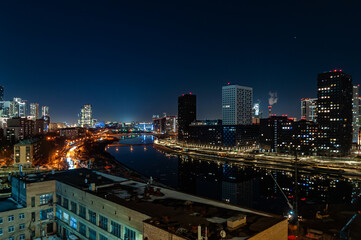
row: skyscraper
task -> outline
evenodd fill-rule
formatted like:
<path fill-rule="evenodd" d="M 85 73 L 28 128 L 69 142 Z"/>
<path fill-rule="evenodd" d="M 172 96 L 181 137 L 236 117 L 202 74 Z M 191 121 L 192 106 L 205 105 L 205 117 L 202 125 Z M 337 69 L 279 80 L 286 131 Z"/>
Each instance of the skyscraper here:
<path fill-rule="evenodd" d="M 189 135 L 189 126 L 192 122 L 196 120 L 196 95 L 192 95 L 191 93 L 189 94 L 185 94 L 181 96 L 178 97 L 178 139 L 181 140 L 187 140 Z"/>
<path fill-rule="evenodd" d="M 0 101 L 4 101 L 4 87 L 2 86 L 0 86 Z"/>
<path fill-rule="evenodd" d="M 30 103 L 30 115 L 29 117 L 34 120 L 38 119 L 39 115 L 39 104 L 37 103 Z"/>
<path fill-rule="evenodd" d="M 93 123 L 92 114 L 92 105 L 90 104 L 86 104 L 81 107 L 81 111 L 79 115 L 78 125 L 82 127 L 92 127 Z"/>
<path fill-rule="evenodd" d="M 27 113 L 26 112 L 26 101 L 21 99 L 22 98 L 13 98 L 13 100 L 10 104 L 9 111 L 9 117 L 12 118 L 19 118 L 17 117 L 25 118 Z"/>
<path fill-rule="evenodd" d="M 302 98 L 301 101 L 301 119 L 304 119 L 308 121 L 312 121 L 316 122 L 317 114 L 317 98 Z"/>
<path fill-rule="evenodd" d="M 223 125 L 248 125 L 252 124 L 252 114 L 253 92 L 253 88 L 236 85 L 228 85 L 222 87 L 222 115 Z"/>
<path fill-rule="evenodd" d="M 359 85 L 355 85 L 357 86 L 353 86 L 353 97 L 352 102 L 353 106 L 352 113 L 352 119 L 353 137 L 352 142 L 355 143 L 359 142 L 358 141 L 358 134 L 360 127 L 360 109 L 359 90 Z"/>
<path fill-rule="evenodd" d="M 352 77 L 340 70 L 334 70 L 334 71 L 318 74 L 318 81 L 317 102 L 318 112 L 317 121 L 319 125 L 318 150 L 320 154 L 327 155 L 347 155 L 350 151 L 352 143 L 352 114 L 353 104 L 352 106 L 353 92 Z"/>
<path fill-rule="evenodd" d="M 42 118 L 47 117 L 51 116 L 49 114 L 49 107 L 47 106 L 42 106 Z"/>

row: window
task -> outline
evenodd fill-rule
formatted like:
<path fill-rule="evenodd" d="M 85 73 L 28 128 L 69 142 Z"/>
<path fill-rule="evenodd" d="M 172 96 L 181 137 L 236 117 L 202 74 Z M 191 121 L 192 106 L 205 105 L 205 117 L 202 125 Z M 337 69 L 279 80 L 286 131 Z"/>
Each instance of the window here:
<path fill-rule="evenodd" d="M 62 220 L 62 210 L 58 208 L 56 208 L 56 217 L 61 220 Z"/>
<path fill-rule="evenodd" d="M 79 216 L 85 219 L 86 219 L 86 208 L 84 206 L 80 205 L 79 206 Z"/>
<path fill-rule="evenodd" d="M 15 227 L 14 226 L 10 226 L 9 225 L 8 230 L 9 233 L 13 233 L 15 231 Z"/>
<path fill-rule="evenodd" d="M 77 214 L 77 204 L 75 202 L 71 201 L 71 211 L 76 214 Z"/>
<path fill-rule="evenodd" d="M 68 199 L 64 198 L 63 199 L 63 205 L 62 206 L 66 209 L 70 208 L 69 207 Z"/>
<path fill-rule="evenodd" d="M 20 236 L 19 234 L 19 240 L 25 240 L 25 234 L 21 234 Z"/>
<path fill-rule="evenodd" d="M 67 223 L 68 225 L 69 223 L 69 214 L 68 214 L 65 212 L 63 212 L 63 221 Z"/>
<path fill-rule="evenodd" d="M 75 218 L 71 217 L 70 220 L 70 225 L 73 229 L 77 229 L 77 220 Z"/>
<path fill-rule="evenodd" d="M 121 236 L 121 225 L 113 221 L 111 221 L 111 233 L 118 238 L 122 237 Z"/>
<path fill-rule="evenodd" d="M 21 230 L 25 229 L 25 224 L 20 224 L 19 226 L 19 230 Z"/>
<path fill-rule="evenodd" d="M 96 231 L 90 228 L 88 228 L 89 232 L 89 239 L 92 240 L 96 240 Z"/>
<path fill-rule="evenodd" d="M 100 234 L 99 235 L 99 240 L 108 240 L 106 237 Z"/>
<path fill-rule="evenodd" d="M 32 197 L 31 200 L 31 207 L 35 207 L 35 197 Z"/>
<path fill-rule="evenodd" d="M 4 229 L 0 228 L 0 236 L 3 235 L 3 230 Z"/>
<path fill-rule="evenodd" d="M 25 218 L 25 214 L 24 213 L 20 213 L 19 215 L 19 219 L 24 219 Z"/>
<path fill-rule="evenodd" d="M 9 237 L 8 240 L 15 240 L 15 238 L 13 237 Z"/>
<path fill-rule="evenodd" d="M 42 220 L 51 219 L 53 216 L 53 208 L 48 208 L 50 209 L 41 210 L 40 213 L 40 220 Z"/>
<path fill-rule="evenodd" d="M 84 224 L 80 222 L 79 223 L 79 233 L 84 236 L 86 236 L 86 228 L 85 224 Z"/>
<path fill-rule="evenodd" d="M 14 220 L 14 215 L 10 215 L 9 217 L 8 215 L 8 222 L 13 222 Z"/>
<path fill-rule="evenodd" d="M 40 195 L 40 205 L 48 204 L 53 202 L 53 194 L 51 193 L 46 194 Z"/>
<path fill-rule="evenodd" d="M 89 221 L 94 224 L 96 224 L 96 213 L 90 210 L 88 211 L 89 217 Z"/>
<path fill-rule="evenodd" d="M 33 223 L 35 220 L 35 212 L 32 212 L 32 216 L 31 214 L 32 218 Z"/>
<path fill-rule="evenodd" d="M 124 236 L 125 240 L 136 240 L 136 236 L 134 235 L 136 235 L 135 231 L 132 230 L 127 228 L 126 226 L 125 228 L 125 232 Z"/>
<path fill-rule="evenodd" d="M 0 224 L 3 224 L 3 219 L 4 218 L 0 217 Z"/>
<path fill-rule="evenodd" d="M 99 227 L 100 227 L 105 230 L 108 230 L 108 219 L 105 217 L 101 215 L 99 215 Z"/>

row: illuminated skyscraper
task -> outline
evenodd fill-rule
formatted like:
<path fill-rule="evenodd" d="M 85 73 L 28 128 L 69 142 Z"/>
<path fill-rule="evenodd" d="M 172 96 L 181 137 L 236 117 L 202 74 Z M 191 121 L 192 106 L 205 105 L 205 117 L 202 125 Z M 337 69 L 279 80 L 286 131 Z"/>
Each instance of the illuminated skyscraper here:
<path fill-rule="evenodd" d="M 33 120 L 34 120 L 38 119 L 39 115 L 39 104 L 37 103 L 30 103 L 30 115 L 29 117 Z"/>
<path fill-rule="evenodd" d="M 49 107 L 47 106 L 42 106 L 42 118 L 47 117 L 51 116 L 49 114 Z"/>
<path fill-rule="evenodd" d="M 0 101 L 4 101 L 4 87 L 2 86 L 0 86 Z"/>
<path fill-rule="evenodd" d="M 360 120 L 361 122 L 360 115 L 360 108 L 359 89 L 359 85 L 355 85 L 357 86 L 353 86 L 353 97 L 352 101 L 353 105 L 352 113 L 353 117 L 352 118 L 353 136 L 353 143 L 357 143 L 358 142 L 358 138 L 360 126 Z"/>
<path fill-rule="evenodd" d="M 236 85 L 228 85 L 222 87 L 222 119 L 223 125 L 248 125 L 252 124 L 252 114 L 253 92 L 253 88 Z"/>
<path fill-rule="evenodd" d="M 301 119 L 304 119 L 308 121 L 312 121 L 316 122 L 317 114 L 317 98 L 302 98 L 301 101 Z"/>
<path fill-rule="evenodd" d="M 93 123 L 92 114 L 92 105 L 90 104 L 86 104 L 81 107 L 81 111 L 79 115 L 78 125 L 82 127 L 92 127 Z"/>
<path fill-rule="evenodd" d="M 9 111 L 9 118 L 19 118 L 17 117 L 25 118 L 26 116 L 26 101 L 25 101 L 20 98 L 13 98 L 13 100 L 10 104 Z"/>
<path fill-rule="evenodd" d="M 330 72 L 324 73 L 318 75 L 318 88 L 317 97 L 318 95 L 317 106 L 318 110 L 317 117 L 317 121 L 319 126 L 318 149 L 320 154 L 325 155 L 346 155 L 350 153 L 352 142 L 352 115 L 353 106 L 352 102 L 353 96 L 353 92 L 352 77 L 349 75 L 339 70 L 335 70 Z"/>

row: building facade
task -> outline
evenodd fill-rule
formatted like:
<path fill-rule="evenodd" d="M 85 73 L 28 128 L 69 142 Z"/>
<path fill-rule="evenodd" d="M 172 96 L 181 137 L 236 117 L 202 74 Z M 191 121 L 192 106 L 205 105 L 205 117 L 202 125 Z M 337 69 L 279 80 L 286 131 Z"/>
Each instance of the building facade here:
<path fill-rule="evenodd" d="M 187 141 L 187 140 L 189 136 L 189 126 L 192 122 L 196 120 L 196 95 L 194 95 L 190 93 L 191 94 L 185 94 L 181 96 L 178 97 L 178 139 L 182 141 Z"/>
<path fill-rule="evenodd" d="M 156 133 L 161 133 L 172 134 L 177 133 L 178 129 L 178 117 L 176 116 L 165 116 L 163 117 L 153 118 L 153 131 Z"/>
<path fill-rule="evenodd" d="M 37 103 L 30 103 L 30 113 L 29 117 L 33 120 L 35 120 L 39 118 L 39 104 Z"/>
<path fill-rule="evenodd" d="M 353 131 L 352 127 L 353 109 L 353 92 L 352 77 L 340 70 L 334 70 L 334 71 L 318 74 L 318 81 L 317 102 L 318 112 L 317 121 L 319 125 L 318 148 L 320 155 L 327 155 L 344 156 L 349 154 L 352 146 L 352 135 Z"/>
<path fill-rule="evenodd" d="M 358 134 L 360 129 L 361 123 L 361 116 L 360 107 L 359 89 L 359 85 L 355 85 L 357 86 L 353 86 L 353 92 L 352 105 L 353 103 L 352 110 L 352 123 L 353 133 L 352 142 L 355 144 L 359 143 L 358 142 Z"/>
<path fill-rule="evenodd" d="M 236 85 L 228 85 L 222 87 L 222 120 L 224 125 L 252 125 L 252 115 L 253 93 L 253 88 Z"/>
<path fill-rule="evenodd" d="M 92 109 L 92 105 L 90 104 L 86 104 L 81 107 L 81 110 L 79 116 L 78 125 L 81 127 L 91 127 L 93 126 Z"/>
<path fill-rule="evenodd" d="M 306 119 L 304 120 L 316 122 L 317 116 L 317 98 L 302 98 L 301 101 L 301 119 Z"/>
<path fill-rule="evenodd" d="M 37 139 L 28 139 L 20 142 L 14 145 L 14 165 L 25 165 L 32 166 L 34 162 L 38 161 L 40 157 L 40 148 L 41 142 Z"/>

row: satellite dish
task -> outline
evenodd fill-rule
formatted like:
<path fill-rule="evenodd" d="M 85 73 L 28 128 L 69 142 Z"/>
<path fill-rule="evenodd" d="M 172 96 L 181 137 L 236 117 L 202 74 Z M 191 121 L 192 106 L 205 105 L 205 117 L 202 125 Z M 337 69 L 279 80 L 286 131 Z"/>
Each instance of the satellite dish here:
<path fill-rule="evenodd" d="M 223 238 L 227 237 L 226 236 L 226 232 L 223 230 L 220 231 L 220 236 Z"/>

